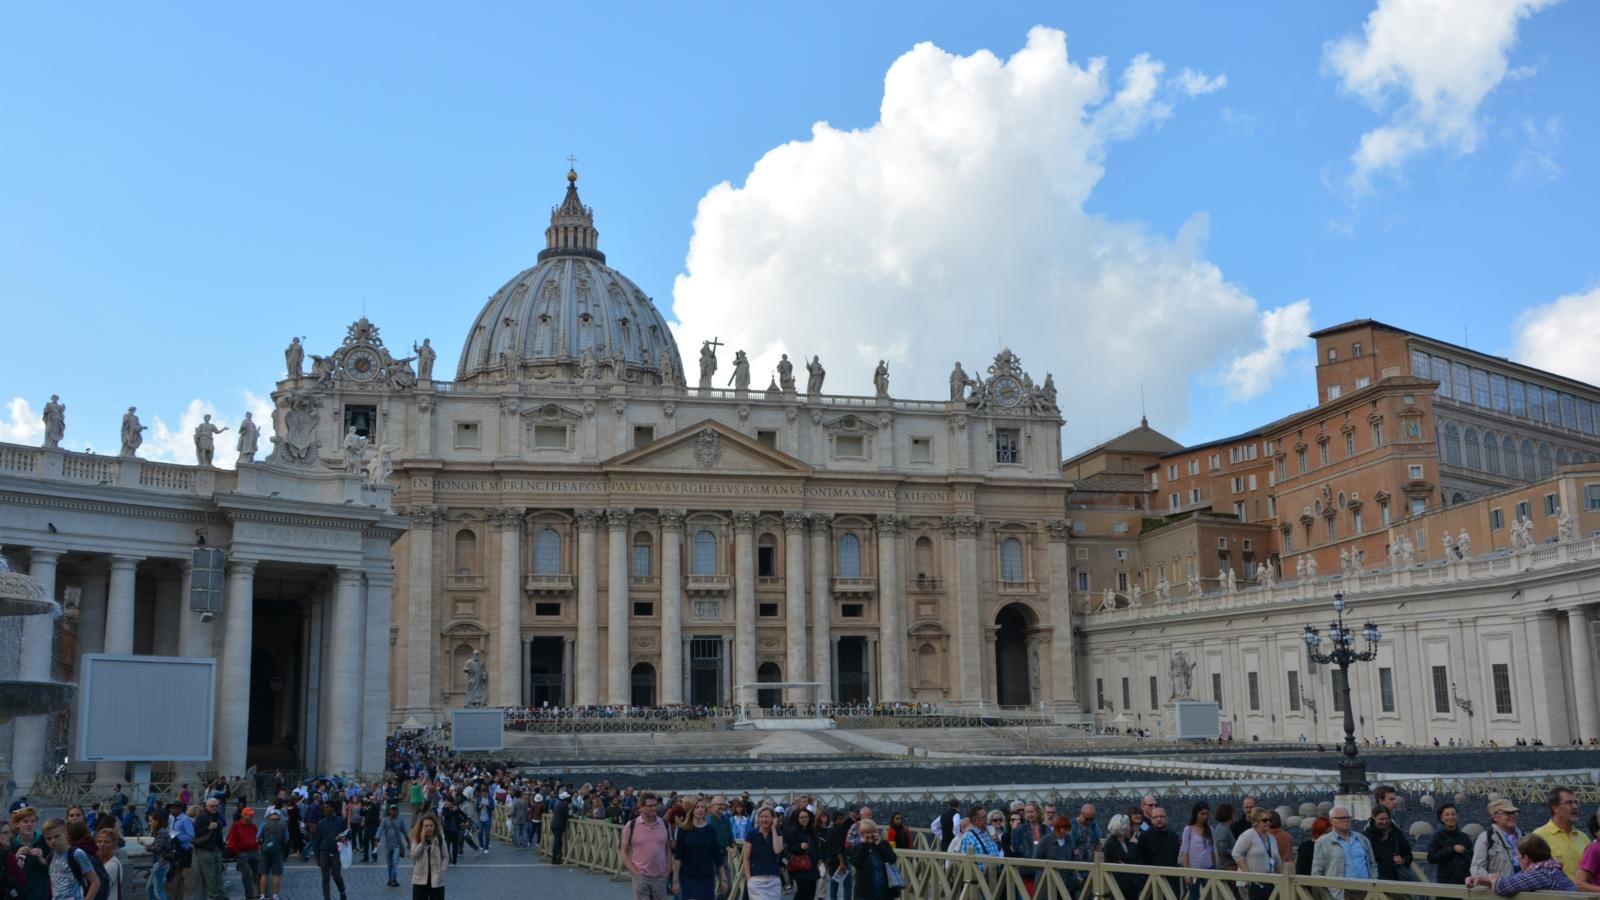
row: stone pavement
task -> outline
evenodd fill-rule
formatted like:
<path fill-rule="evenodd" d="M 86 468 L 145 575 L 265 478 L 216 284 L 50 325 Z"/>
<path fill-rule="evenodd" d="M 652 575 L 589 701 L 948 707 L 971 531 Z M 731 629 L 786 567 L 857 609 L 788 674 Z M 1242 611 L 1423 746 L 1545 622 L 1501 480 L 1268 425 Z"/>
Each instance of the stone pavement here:
<path fill-rule="evenodd" d="M 526 897 L 532 891 L 542 896 L 582 896 L 589 900 L 627 900 L 632 897 L 628 882 L 574 868 L 552 866 L 527 851 L 515 852 L 508 846 L 496 845 L 488 857 L 479 857 L 469 847 L 458 865 L 448 868 L 446 875 L 446 896 L 480 898 L 506 897 L 509 890 Z M 376 863 L 357 863 L 343 872 L 350 900 L 382 899 L 410 900 L 410 865 L 401 864 L 399 889 L 386 886 L 386 865 L 381 860 Z M 320 872 L 314 865 L 295 862 L 287 866 L 280 895 L 283 900 L 321 900 Z M 229 898 L 243 900 L 243 890 L 238 874 L 230 865 L 225 873 Z M 337 889 L 329 882 L 333 900 L 337 900 Z M 170 900 L 180 900 L 174 893 Z"/>

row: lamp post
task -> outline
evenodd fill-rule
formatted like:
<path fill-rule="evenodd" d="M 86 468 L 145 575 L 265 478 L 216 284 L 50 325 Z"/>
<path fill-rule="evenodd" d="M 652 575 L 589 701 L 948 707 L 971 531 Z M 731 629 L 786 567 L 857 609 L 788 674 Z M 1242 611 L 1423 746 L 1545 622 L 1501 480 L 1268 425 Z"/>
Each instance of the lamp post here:
<path fill-rule="evenodd" d="M 1314 626 L 1306 625 L 1303 636 L 1310 659 L 1320 664 L 1335 664 L 1342 673 L 1341 699 L 1343 704 L 1345 738 L 1340 773 L 1340 794 L 1365 794 L 1370 791 L 1364 762 L 1359 758 L 1355 735 L 1355 722 L 1351 695 L 1349 669 L 1355 661 L 1373 661 L 1377 656 L 1377 645 L 1382 636 L 1379 627 L 1370 620 L 1363 625 L 1362 634 L 1368 644 L 1365 650 L 1355 651 L 1356 633 L 1344 623 L 1345 602 L 1342 593 L 1335 593 L 1333 603 L 1336 619 L 1329 627 L 1329 638 L 1333 646 L 1328 654 L 1319 652 L 1322 636 Z"/>

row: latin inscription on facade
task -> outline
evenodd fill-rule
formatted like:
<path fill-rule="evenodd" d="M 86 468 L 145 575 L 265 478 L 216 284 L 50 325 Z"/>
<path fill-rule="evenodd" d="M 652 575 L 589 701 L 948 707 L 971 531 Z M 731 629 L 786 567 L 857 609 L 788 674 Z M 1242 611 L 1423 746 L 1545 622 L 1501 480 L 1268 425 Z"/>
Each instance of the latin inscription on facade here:
<path fill-rule="evenodd" d="M 284 546 L 307 548 L 322 548 L 346 550 L 359 550 L 361 545 L 361 536 L 358 532 L 321 529 L 309 527 L 242 521 L 234 525 L 234 539 Z"/>
<path fill-rule="evenodd" d="M 631 479 L 603 481 L 583 480 L 443 478 L 419 475 L 412 478 L 412 488 L 439 492 L 555 494 L 590 494 L 625 493 L 672 495 L 783 497 L 802 499 L 857 499 L 919 503 L 971 502 L 972 490 L 896 489 L 892 487 L 807 485 L 792 483 L 739 482 L 651 481 Z"/>

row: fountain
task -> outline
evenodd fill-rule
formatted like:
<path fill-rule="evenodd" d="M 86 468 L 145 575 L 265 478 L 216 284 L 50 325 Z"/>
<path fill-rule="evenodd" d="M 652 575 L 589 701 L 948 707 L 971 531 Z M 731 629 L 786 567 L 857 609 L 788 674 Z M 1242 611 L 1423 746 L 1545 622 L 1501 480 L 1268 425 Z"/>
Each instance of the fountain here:
<path fill-rule="evenodd" d="M 16 679 L 0 679 L 0 725 L 16 717 L 47 714 L 66 708 L 76 692 L 76 685 L 46 681 L 32 681 Z M 0 559 L 0 620 L 44 614 L 59 615 L 60 607 L 36 580 L 24 574 L 10 571 Z"/>

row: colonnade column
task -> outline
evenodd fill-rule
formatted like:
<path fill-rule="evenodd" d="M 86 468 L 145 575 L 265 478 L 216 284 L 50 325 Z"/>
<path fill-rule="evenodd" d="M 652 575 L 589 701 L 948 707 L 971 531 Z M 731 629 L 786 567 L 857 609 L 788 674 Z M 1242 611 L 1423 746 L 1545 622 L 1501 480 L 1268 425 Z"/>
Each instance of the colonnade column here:
<path fill-rule="evenodd" d="M 393 574 L 386 570 L 367 573 L 366 610 L 366 652 L 364 658 L 362 701 L 362 743 L 359 762 L 361 771 L 365 773 L 383 772 L 386 756 L 386 741 L 390 708 L 390 666 Z"/>
<path fill-rule="evenodd" d="M 1586 605 L 1577 605 L 1566 608 L 1572 662 L 1577 734 L 1573 735 L 1581 744 L 1600 736 L 1600 714 L 1595 683 L 1595 645 Z"/>
<path fill-rule="evenodd" d="M 602 511 L 592 509 L 581 509 L 576 512 L 578 524 L 578 565 L 577 580 L 578 626 L 576 646 L 576 706 L 590 706 L 599 704 L 598 649 L 598 562 L 595 542 Z"/>
<path fill-rule="evenodd" d="M 734 590 L 735 616 L 735 685 L 752 685 L 756 680 L 756 612 L 754 549 L 753 529 L 757 513 L 746 511 L 734 511 L 733 516 L 735 535 L 735 567 Z M 752 688 L 735 689 L 739 692 L 734 702 L 742 704 L 756 703 L 756 690 Z"/>
<path fill-rule="evenodd" d="M 615 706 L 628 706 L 631 699 L 629 669 L 629 567 L 628 562 L 630 509 L 612 508 L 607 510 L 608 536 L 607 686 L 607 704 Z"/>
<path fill-rule="evenodd" d="M 831 633 L 831 593 L 828 579 L 830 546 L 830 526 L 828 516 L 814 513 L 810 518 L 810 539 L 811 545 L 809 583 L 811 598 L 811 645 L 812 679 L 820 684 L 817 693 L 819 702 L 832 702 L 834 698 L 834 644 Z"/>
<path fill-rule="evenodd" d="M 659 511 L 662 528 L 660 603 L 661 601 L 661 669 L 658 683 L 660 690 L 659 702 L 665 705 L 684 703 L 683 681 L 684 661 L 682 630 L 682 579 L 681 552 L 685 511 L 678 509 L 663 509 Z"/>
<path fill-rule="evenodd" d="M 183 614 L 186 599 L 183 595 L 181 574 L 168 573 L 158 576 L 156 598 L 153 620 L 153 655 L 172 656 L 178 653 L 177 643 L 180 618 Z"/>
<path fill-rule="evenodd" d="M 503 707 L 521 705 L 522 699 L 521 676 L 521 620 L 523 594 L 520 553 L 522 540 L 523 512 L 513 508 L 496 509 L 491 518 L 491 530 L 500 534 L 499 563 L 499 621 L 493 668 L 495 676 L 491 681 L 491 705 Z"/>
<path fill-rule="evenodd" d="M 904 531 L 904 518 L 890 514 L 879 514 L 877 519 L 879 624 L 881 637 L 880 644 L 879 701 L 894 702 L 905 699 L 903 687 L 903 651 L 905 643 L 905 627 L 903 623 L 904 599 L 901 593 L 897 547 L 898 536 Z"/>
<path fill-rule="evenodd" d="M 29 716 L 16 719 L 14 723 L 12 761 L 14 779 L 22 792 L 28 791 L 44 767 L 48 716 Z M 32 681 L 48 681 L 51 676 L 55 615 L 50 613 L 23 618 L 21 650 L 18 671 L 18 679 Z M 29 557 L 29 576 L 39 582 L 47 596 L 55 600 L 57 565 L 62 551 L 39 549 L 31 549 Z"/>
<path fill-rule="evenodd" d="M 108 600 L 108 568 L 103 559 L 97 559 L 82 570 L 79 579 L 80 590 L 76 648 L 75 671 L 83 672 L 85 655 L 105 652 L 105 631 Z M 71 715 L 68 722 L 68 746 L 75 752 L 79 742 L 79 716 Z M 111 767 L 106 767 L 108 773 L 115 770 Z M 94 768 L 99 773 L 99 765 Z"/>
<path fill-rule="evenodd" d="M 105 598 L 103 628 L 103 639 L 99 641 L 101 653 L 118 655 L 131 655 L 133 651 L 133 637 L 135 610 L 135 590 L 137 567 L 142 558 L 128 555 L 113 555 L 110 563 L 109 586 Z M 114 782 L 121 780 L 126 770 L 126 764 L 122 762 L 98 762 L 96 766 L 96 780 Z M 248 661 L 245 667 L 248 678 Z"/>
<path fill-rule="evenodd" d="M 977 539 L 982 523 L 976 516 L 952 516 L 945 519 L 946 532 L 956 540 L 956 588 L 955 647 L 952 655 L 956 662 L 956 701 L 962 703 L 978 703 L 982 698 L 982 649 L 984 642 L 979 612 L 978 579 L 978 552 Z"/>
<path fill-rule="evenodd" d="M 223 664 L 219 666 L 217 703 L 215 767 L 224 776 L 244 775 L 246 768 L 250 695 L 251 655 L 253 631 L 253 580 L 257 561 L 230 559 L 227 564 L 225 603 L 223 614 Z M 111 649 L 114 624 L 118 616 L 118 558 L 113 561 L 110 599 L 107 622 L 108 652 L 118 652 Z M 115 772 L 121 772 L 123 763 L 111 763 Z M 132 601 L 130 588 L 128 607 L 131 613 Z"/>
<path fill-rule="evenodd" d="M 786 625 L 786 681 L 816 680 L 809 676 L 807 653 L 805 569 L 805 529 L 808 517 L 804 512 L 792 511 L 783 514 L 786 541 L 784 558 Z M 788 701 L 799 703 L 814 699 L 803 689 L 791 689 L 788 693 Z"/>
<path fill-rule="evenodd" d="M 324 768 L 334 774 L 354 774 L 357 770 L 361 715 L 359 707 L 361 676 L 361 654 L 354 651 L 362 639 L 360 632 L 361 612 L 361 569 L 339 568 L 337 574 L 337 585 L 333 599 L 330 633 L 323 644 L 332 651 L 325 654 L 328 677 L 324 679 L 328 727 L 322 737 Z"/>
<path fill-rule="evenodd" d="M 1069 526 L 1065 520 L 1050 520 L 1045 523 L 1048 544 L 1049 612 L 1052 631 L 1049 648 L 1050 670 L 1049 699 L 1059 708 L 1077 710 L 1073 652 L 1070 568 L 1068 553 Z"/>
<path fill-rule="evenodd" d="M 400 511 L 411 519 L 411 526 L 406 537 L 409 575 L 407 586 L 406 683 L 406 714 L 431 723 L 434 706 L 433 662 L 437 631 L 434 624 L 434 529 L 440 518 L 440 511 L 436 507 L 418 506 Z M 443 673 L 446 679 L 452 673 Z"/>

